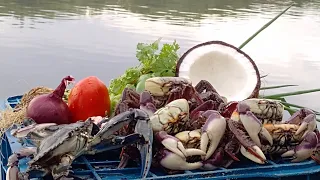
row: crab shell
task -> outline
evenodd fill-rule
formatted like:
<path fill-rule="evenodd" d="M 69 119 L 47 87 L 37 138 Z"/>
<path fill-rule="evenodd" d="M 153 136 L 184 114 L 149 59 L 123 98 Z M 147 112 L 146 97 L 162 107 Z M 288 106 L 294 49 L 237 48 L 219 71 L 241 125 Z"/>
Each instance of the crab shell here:
<path fill-rule="evenodd" d="M 30 166 L 36 165 L 40 165 L 40 166 L 44 165 L 48 166 L 48 162 L 52 161 L 52 159 L 60 157 L 64 155 L 68 155 L 74 157 L 81 155 L 82 151 L 86 145 L 87 140 L 85 135 L 90 136 L 91 132 L 93 128 L 93 123 L 89 120 L 90 121 L 81 122 L 65 125 L 65 126 L 46 138 L 42 141 L 35 156 L 29 163 Z"/>
<path fill-rule="evenodd" d="M 164 96 L 168 95 L 167 92 L 168 94 L 170 90 L 174 84 L 177 85 L 190 85 L 192 84 L 190 80 L 185 78 L 177 77 L 152 77 L 154 78 L 150 78 L 145 81 L 145 90 L 149 91 L 153 96 Z"/>
<path fill-rule="evenodd" d="M 171 102 L 164 107 L 159 109 L 155 112 L 153 116 L 150 117 L 150 121 L 152 125 L 152 128 L 154 132 L 158 132 L 163 130 L 167 132 L 169 134 L 175 134 L 179 132 L 182 129 L 189 118 L 189 105 L 187 100 L 185 99 L 178 99 Z"/>
<path fill-rule="evenodd" d="M 277 124 L 281 122 L 283 118 L 284 109 L 284 105 L 279 101 L 270 99 L 263 99 L 253 98 L 251 99 L 247 99 L 239 102 L 240 105 L 241 103 L 241 107 L 248 108 L 256 117 L 262 121 L 262 124 L 272 123 L 273 124 Z"/>

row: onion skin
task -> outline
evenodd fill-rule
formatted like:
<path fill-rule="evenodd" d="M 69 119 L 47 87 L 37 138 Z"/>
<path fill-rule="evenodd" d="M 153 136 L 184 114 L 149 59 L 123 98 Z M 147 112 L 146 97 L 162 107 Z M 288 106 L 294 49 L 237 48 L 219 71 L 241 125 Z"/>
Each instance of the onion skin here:
<path fill-rule="evenodd" d="M 72 115 L 69 109 L 67 104 L 64 102 L 62 98 L 67 85 L 68 81 L 74 81 L 74 78 L 72 76 L 68 76 L 64 78 L 63 79 L 58 87 L 53 92 L 49 94 L 45 94 L 37 96 L 31 100 L 27 108 L 26 115 L 29 118 L 33 119 L 37 124 L 46 123 L 67 124 L 71 123 Z"/>
<path fill-rule="evenodd" d="M 68 105 L 73 117 L 72 121 L 73 123 L 81 120 L 85 120 L 90 117 L 95 116 L 105 116 L 106 114 L 110 116 L 111 103 L 110 100 L 108 89 L 104 83 L 101 80 L 94 76 L 90 76 L 83 79 L 78 82 L 71 90 L 68 99 Z"/>
<path fill-rule="evenodd" d="M 249 60 L 253 67 L 256 72 L 257 79 L 257 83 L 254 89 L 251 94 L 247 97 L 242 100 L 253 98 L 257 98 L 259 97 L 259 93 L 261 86 L 260 74 L 257 66 L 253 60 L 252 61 L 251 57 L 244 52 L 238 48 L 232 45 L 222 41 L 208 41 L 194 46 L 185 52 L 179 59 L 176 66 L 176 71 L 175 76 L 178 77 L 179 77 L 180 67 L 183 61 L 188 54 L 193 50 L 202 46 L 213 44 L 220 44 L 234 49 L 239 53 L 243 55 Z M 222 76 L 221 78 L 223 78 Z"/>

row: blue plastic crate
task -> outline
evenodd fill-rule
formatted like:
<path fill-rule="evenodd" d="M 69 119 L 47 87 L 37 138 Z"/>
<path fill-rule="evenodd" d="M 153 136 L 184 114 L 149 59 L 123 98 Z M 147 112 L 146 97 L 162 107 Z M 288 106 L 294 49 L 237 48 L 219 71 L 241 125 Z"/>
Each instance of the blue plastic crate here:
<path fill-rule="evenodd" d="M 272 180 L 276 179 L 280 180 L 315 180 L 320 179 L 320 165 L 316 164 L 313 160 L 310 160 L 299 163 L 294 163 L 282 161 L 277 162 L 269 161 L 269 163 L 264 165 L 259 165 L 241 157 L 241 163 L 235 163 L 228 169 L 220 168 L 213 171 L 185 171 L 184 173 L 176 175 L 166 175 L 161 170 L 151 169 L 148 179 L 164 179 L 168 180 L 195 179 L 213 179 L 217 180 L 228 179 L 253 179 Z M 120 151 L 112 151 L 107 153 L 103 153 L 93 156 L 82 156 L 75 160 L 72 166 L 72 169 L 76 175 L 80 176 L 86 179 L 100 180 L 125 179 L 139 179 L 140 175 L 140 167 L 133 164 L 124 169 L 116 169 L 119 162 L 118 157 Z M 5 175 L 7 168 L 6 164 L 9 156 L 14 152 L 18 151 L 21 146 L 17 139 L 10 135 L 9 131 L 7 131 L 1 141 L 1 152 L 0 156 L 1 164 L 1 179 L 5 180 Z M 0 103 L 0 108 L 10 107 L 13 108 L 20 100 L 22 96 L 15 96 L 9 98 L 2 103 Z M 24 159 L 19 162 L 20 171 L 25 171 L 28 159 Z"/>

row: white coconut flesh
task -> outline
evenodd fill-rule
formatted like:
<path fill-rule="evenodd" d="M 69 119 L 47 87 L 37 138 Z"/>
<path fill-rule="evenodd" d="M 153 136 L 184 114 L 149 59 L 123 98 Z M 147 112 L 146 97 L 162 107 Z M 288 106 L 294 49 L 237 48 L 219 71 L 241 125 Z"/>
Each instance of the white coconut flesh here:
<path fill-rule="evenodd" d="M 204 43 L 186 53 L 186 55 L 179 60 L 180 61 L 178 76 L 190 79 L 194 87 L 200 80 L 208 80 L 220 95 L 226 97 L 228 101 L 240 101 L 249 97 L 257 87 L 260 76 L 258 70 L 253 61 L 250 61 L 243 52 L 241 54 L 239 49 L 225 45 L 226 43 L 221 43 L 217 42 L 208 44 Z"/>

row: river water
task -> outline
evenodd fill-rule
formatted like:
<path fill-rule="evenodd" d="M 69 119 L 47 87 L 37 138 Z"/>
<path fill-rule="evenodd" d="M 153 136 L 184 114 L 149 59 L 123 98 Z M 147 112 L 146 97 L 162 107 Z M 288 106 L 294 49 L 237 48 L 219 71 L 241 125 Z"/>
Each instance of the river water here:
<path fill-rule="evenodd" d="M 135 66 L 138 62 L 135 56 L 137 43 L 141 42 L 150 43 L 161 37 L 163 42 L 171 43 L 176 39 L 181 47 L 179 53 L 181 54 L 196 44 L 211 40 L 220 40 L 238 46 L 254 33 L 262 26 L 293 2 L 296 2 L 294 6 L 242 49 L 255 61 L 262 75 L 268 75 L 263 81 L 263 86 L 286 84 L 298 84 L 298 87 L 281 89 L 262 92 L 267 93 L 276 93 L 316 88 L 320 88 L 319 78 L 320 74 L 319 46 L 320 42 L 320 0 L 273 1 L 257 0 L 227 0 L 223 1 L 213 0 L 97 0 L 89 2 L 82 0 L 57 0 L 53 1 L 45 0 L 41 1 L 35 0 L 22 1 L 18 0 L 0 0 L 0 66 L 1 82 L 0 97 L 4 97 L 23 93 L 33 87 L 41 85 L 55 88 L 63 77 L 70 74 L 80 79 L 90 75 L 97 76 L 108 84 L 111 79 L 121 75 L 128 67 Z M 307 95 L 289 97 L 288 101 L 320 110 L 320 92 Z"/>

